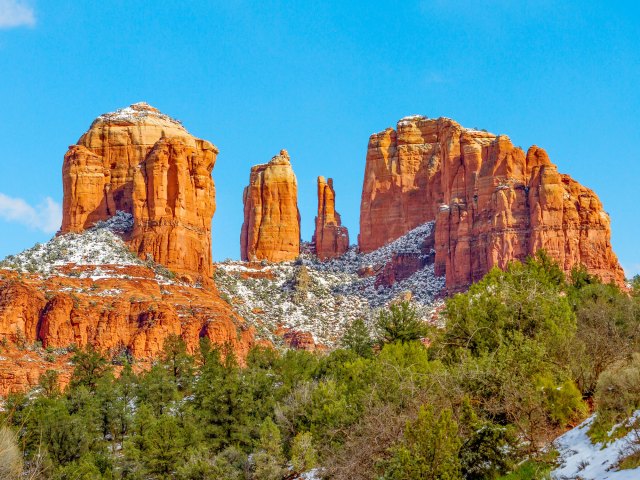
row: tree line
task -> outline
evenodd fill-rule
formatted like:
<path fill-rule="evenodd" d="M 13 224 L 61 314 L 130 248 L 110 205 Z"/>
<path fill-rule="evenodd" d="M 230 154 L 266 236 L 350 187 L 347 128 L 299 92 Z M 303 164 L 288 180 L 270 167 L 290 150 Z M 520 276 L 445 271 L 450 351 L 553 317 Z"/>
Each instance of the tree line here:
<path fill-rule="evenodd" d="M 241 367 L 231 349 L 202 340 L 198 353 L 190 356 L 180 336 L 167 339 L 160 359 L 148 370 L 137 373 L 129 362 L 115 376 L 113 362 L 89 347 L 76 350 L 72 360 L 74 369 L 69 387 L 61 391 L 54 371 L 42 375 L 37 391 L 9 396 L 0 415 L 0 477 L 65 480 L 220 479 L 294 479 L 313 471 L 316 478 L 357 479 L 544 479 L 553 462 L 548 445 L 562 430 L 583 420 L 594 404 L 602 411 L 594 436 L 640 407 L 638 346 L 640 339 L 640 281 L 634 281 L 630 293 L 600 282 L 583 269 L 575 269 L 569 278 L 543 253 L 522 263 L 513 262 L 505 271 L 494 269 L 467 291 L 447 299 L 440 326 L 425 323 L 407 301 L 380 311 L 372 333 L 363 319 L 354 321 L 344 334 L 341 348 L 325 353 L 254 347 Z"/>

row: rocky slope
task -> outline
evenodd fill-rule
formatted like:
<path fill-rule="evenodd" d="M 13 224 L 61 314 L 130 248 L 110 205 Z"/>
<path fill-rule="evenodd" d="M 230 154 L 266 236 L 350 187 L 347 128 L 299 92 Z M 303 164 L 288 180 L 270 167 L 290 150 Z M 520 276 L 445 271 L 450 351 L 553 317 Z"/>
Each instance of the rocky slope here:
<path fill-rule="evenodd" d="M 277 345 L 294 343 L 295 347 L 312 349 L 337 346 L 346 326 L 357 318 L 362 318 L 371 325 L 375 321 L 377 309 L 397 299 L 411 299 L 418 307 L 424 320 L 435 320 L 434 313 L 441 304 L 440 298 L 444 285 L 444 278 L 435 274 L 433 261 L 434 251 L 428 246 L 433 244 L 433 222 L 418 227 L 395 241 L 368 254 L 360 254 L 355 247 L 350 248 L 343 256 L 321 262 L 314 254 L 304 253 L 295 261 L 274 263 L 264 262 L 224 262 L 217 265 L 215 280 L 220 293 L 248 323 L 256 328 L 257 337 L 267 339 Z M 397 258 L 413 258 L 417 260 L 407 270 L 398 265 Z M 397 276 L 389 283 L 389 272 L 394 272 Z"/>
<path fill-rule="evenodd" d="M 512 144 L 508 137 L 466 128 L 447 118 L 431 119 L 421 116 L 409 116 L 399 121 L 395 130 L 390 128 L 371 136 L 368 148 L 361 204 L 359 246 L 364 253 L 374 250 L 425 222 L 435 221 L 435 269 L 437 274 L 446 276 L 448 291 L 459 290 L 478 280 L 493 266 L 504 268 L 511 260 L 521 259 L 544 248 L 567 272 L 580 263 L 606 282 L 624 283 L 624 274 L 611 247 L 609 218 L 595 194 L 566 175 L 559 174 L 544 150 L 533 145 L 527 153 Z"/>
<path fill-rule="evenodd" d="M 318 208 L 317 215 L 315 219 L 315 231 L 312 240 L 317 257 L 321 260 L 324 260 L 337 257 L 345 253 L 349 246 L 349 237 L 347 228 L 342 226 L 340 214 L 335 210 L 335 191 L 333 187 L 333 181 L 330 177 L 327 182 L 324 177 L 320 176 L 317 180 L 318 186 Z"/>
<path fill-rule="evenodd" d="M 59 370 L 63 382 L 69 378 L 71 367 L 68 362 L 72 347 L 91 344 L 116 362 L 133 357 L 140 369 L 158 357 L 169 334 L 182 336 L 191 352 L 197 351 L 200 337 L 208 337 L 214 344 L 230 344 L 241 361 L 255 343 L 313 350 L 337 346 L 346 326 L 360 316 L 372 325 L 378 308 L 399 298 L 413 298 L 425 320 L 434 320 L 445 279 L 434 274 L 433 250 L 425 251 L 433 242 L 433 223 L 422 225 L 388 245 L 368 254 L 359 254 L 354 246 L 338 258 L 320 262 L 314 254 L 304 254 L 295 262 L 226 262 L 217 264 L 213 282 L 187 283 L 160 264 L 139 259 L 122 240 L 133 227 L 132 214 L 120 213 L 78 234 L 67 233 L 0 262 L 0 355 L 7 362 L 0 362 L 0 395 L 34 386 L 47 369 Z M 388 282 L 388 271 L 395 271 L 397 258 L 421 258 L 420 265 Z"/>
<path fill-rule="evenodd" d="M 251 170 L 249 184 L 243 192 L 244 220 L 241 232 L 241 259 L 247 261 L 265 260 L 277 262 L 294 260 L 300 254 L 300 216 L 297 204 L 297 180 L 293 171 L 287 150 L 281 150 L 279 154 L 273 157 L 269 163 L 254 166 Z"/>
<path fill-rule="evenodd" d="M 144 259 L 149 257 L 177 272 L 193 275 L 212 276 L 211 247 L 211 220 L 215 210 L 215 189 L 211 174 L 218 151 L 210 142 L 192 137 L 179 122 L 144 103 L 139 103 L 117 111 L 99 116 L 76 144 L 71 146 L 65 156 L 63 167 L 63 217 L 61 233 L 80 232 L 92 226 L 98 221 L 108 219 L 120 211 L 133 215 L 133 227 L 126 239 L 132 250 Z"/>
<path fill-rule="evenodd" d="M 133 221 L 131 215 L 120 213 L 112 221 L 102 222 L 80 234 L 69 233 L 4 260 L 0 265 L 0 355 L 12 362 L 0 362 L 0 395 L 35 385 L 42 373 L 48 369 L 61 371 L 63 379 L 68 377 L 71 368 L 68 363 L 70 347 L 91 344 L 116 362 L 119 357 L 133 357 L 139 365 L 148 364 L 161 353 L 165 339 L 170 335 L 181 335 L 191 352 L 197 351 L 200 337 L 208 337 L 215 344 L 230 344 L 242 360 L 254 342 L 254 331 L 219 295 L 212 281 L 192 285 L 178 279 L 165 267 L 150 261 L 144 262 L 131 252 L 119 237 Z"/>

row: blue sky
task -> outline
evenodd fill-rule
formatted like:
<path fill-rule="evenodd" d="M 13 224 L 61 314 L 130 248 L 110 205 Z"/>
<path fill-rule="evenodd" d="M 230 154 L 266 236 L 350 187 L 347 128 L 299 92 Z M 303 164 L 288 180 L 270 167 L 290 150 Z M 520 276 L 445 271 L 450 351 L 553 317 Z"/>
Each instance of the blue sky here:
<path fill-rule="evenodd" d="M 368 137 L 410 114 L 452 117 L 464 125 L 509 135 L 517 146 L 542 145 L 562 170 L 597 192 L 611 216 L 614 248 L 629 275 L 640 272 L 640 210 L 637 184 L 640 177 L 640 8 L 637 2 L 465 1 L 412 1 L 398 2 L 290 1 L 56 0 L 0 0 L 0 258 L 49 238 L 59 222 L 59 205 L 62 201 L 61 164 L 68 145 L 75 143 L 96 116 L 142 100 L 183 121 L 190 133 L 214 142 L 221 149 L 214 172 L 218 208 L 213 223 L 214 259 L 238 258 L 243 192 L 251 165 L 266 162 L 282 148 L 288 149 L 298 179 L 303 238 L 310 240 L 316 208 L 316 176 L 333 177 L 337 193 L 337 206 L 354 242 L 357 234 L 360 197 Z"/>

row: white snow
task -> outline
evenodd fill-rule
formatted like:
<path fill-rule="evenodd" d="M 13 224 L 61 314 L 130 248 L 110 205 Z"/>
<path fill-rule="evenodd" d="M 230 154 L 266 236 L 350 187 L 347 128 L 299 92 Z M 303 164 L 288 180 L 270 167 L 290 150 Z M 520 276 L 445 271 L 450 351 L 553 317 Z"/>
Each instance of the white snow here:
<path fill-rule="evenodd" d="M 640 480 L 640 468 L 625 470 L 617 470 L 617 465 L 639 433 L 637 430 L 633 430 L 622 438 L 610 442 L 605 445 L 601 443 L 593 444 L 587 433 L 591 424 L 595 418 L 595 414 L 578 426 L 559 437 L 554 443 L 560 454 L 560 466 L 552 472 L 552 478 L 556 480 L 574 479 L 589 480 Z M 638 410 L 629 421 L 637 419 L 640 414 Z"/>
<path fill-rule="evenodd" d="M 10 255 L 0 262 L 0 267 L 25 272 L 45 274 L 51 274 L 60 267 L 71 264 L 96 266 L 103 265 L 143 265 L 142 261 L 127 248 L 125 244 L 118 235 L 132 228 L 133 224 L 132 214 L 118 212 L 108 220 L 98 222 L 91 228 L 79 234 L 69 233 L 55 237 L 43 244 L 39 244 L 16 255 Z M 96 279 L 114 276 L 106 275 L 99 267 L 92 272 L 82 272 L 81 277 Z"/>
<path fill-rule="evenodd" d="M 122 108 L 115 111 L 103 114 L 98 117 L 95 121 L 114 122 L 118 122 L 139 123 L 144 120 L 146 120 L 150 117 L 159 120 L 175 124 L 177 126 L 182 127 L 182 123 L 179 121 L 167 115 L 160 112 L 155 108 L 144 102 L 138 102 L 128 107 Z"/>
<path fill-rule="evenodd" d="M 397 253 L 420 255 L 423 241 L 433 231 L 433 221 L 419 226 L 402 237 L 368 254 L 358 254 L 356 247 L 352 247 L 342 256 L 326 262 L 319 262 L 312 254 L 302 254 L 299 261 L 273 264 L 265 262 L 262 270 L 251 269 L 246 263 L 227 261 L 217 265 L 216 282 L 221 293 L 227 296 L 240 315 L 256 327 L 258 334 L 277 342 L 279 338 L 272 333 L 280 326 L 311 333 L 315 341 L 330 346 L 336 345 L 346 327 L 355 319 L 362 318 L 370 325 L 377 317 L 376 310 L 408 291 L 412 292 L 412 297 L 423 318 L 430 318 L 433 311 L 442 303 L 437 298 L 444 286 L 444 277 L 435 276 L 433 265 L 428 265 L 408 278 L 396 283 L 391 287 L 375 286 L 375 276 L 359 277 L 358 271 L 369 266 L 372 271 L 378 271 Z M 305 269 L 310 282 L 304 292 L 296 292 L 295 279 Z M 261 278 L 241 278 L 241 274 L 249 275 L 257 273 L 272 275 L 273 279 Z"/>
<path fill-rule="evenodd" d="M 300 474 L 299 479 L 304 480 L 320 480 L 321 478 L 319 469 L 315 468 L 307 472 Z"/>
<path fill-rule="evenodd" d="M 416 114 L 412 114 L 414 115 L 409 115 L 404 117 L 400 119 L 397 123 L 398 126 L 405 126 L 414 122 L 422 120 L 427 120 L 428 118 L 427 116 Z"/>

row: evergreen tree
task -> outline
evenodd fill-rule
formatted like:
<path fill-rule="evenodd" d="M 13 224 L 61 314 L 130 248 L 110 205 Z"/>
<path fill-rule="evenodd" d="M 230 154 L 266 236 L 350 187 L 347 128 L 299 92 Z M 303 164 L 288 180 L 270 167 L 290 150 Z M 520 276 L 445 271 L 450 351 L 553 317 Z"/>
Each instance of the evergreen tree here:
<path fill-rule="evenodd" d="M 59 376 L 57 371 L 48 369 L 45 373 L 41 374 L 39 378 L 39 385 L 42 390 L 44 395 L 51 398 L 56 396 L 60 393 L 58 378 Z"/>
<path fill-rule="evenodd" d="M 392 457 L 387 463 L 384 474 L 384 478 L 390 480 L 456 480 L 462 478 L 460 462 L 458 456 L 460 445 L 457 423 L 452 419 L 452 412 L 448 409 L 443 410 L 439 416 L 435 415 L 433 407 L 420 408 L 417 419 L 413 422 L 407 424 L 401 444 L 391 449 Z"/>
<path fill-rule="evenodd" d="M 214 452 L 220 450 L 231 445 L 246 446 L 250 444 L 250 396 L 247 388 L 243 380 L 243 374 L 231 350 L 227 350 L 224 362 L 222 361 L 219 349 L 213 349 L 207 356 L 205 363 L 202 367 L 200 376 L 195 386 L 193 403 L 198 420 L 205 436 Z"/>
<path fill-rule="evenodd" d="M 180 336 L 176 335 L 170 335 L 164 342 L 162 359 L 164 364 L 169 372 L 178 390 L 182 392 L 188 392 L 191 388 L 193 379 L 194 367 L 193 357 L 187 354 L 187 349 L 186 344 Z"/>
<path fill-rule="evenodd" d="M 165 413 L 179 397 L 178 390 L 172 374 L 167 371 L 162 365 L 156 364 L 146 373 L 142 376 L 138 386 L 138 392 L 139 401 L 143 402 L 152 408 L 155 414 L 159 416 Z"/>
<path fill-rule="evenodd" d="M 342 345 L 343 347 L 353 351 L 360 356 L 366 358 L 370 358 L 373 354 L 373 342 L 369 330 L 365 324 L 363 319 L 359 318 L 352 322 L 350 326 L 346 329 L 342 339 Z"/>
<path fill-rule="evenodd" d="M 257 480 L 278 480 L 282 478 L 284 474 L 284 459 L 281 436 L 279 430 L 271 418 L 267 417 L 260 427 L 260 437 L 258 445 L 258 451 L 253 455 L 254 470 L 254 474 L 253 478 Z"/>
<path fill-rule="evenodd" d="M 78 350 L 71 359 L 74 366 L 74 370 L 72 375 L 70 384 L 72 387 L 85 386 L 91 390 L 95 390 L 98 381 L 106 372 L 111 370 L 105 358 L 90 344 L 83 350 Z"/>
<path fill-rule="evenodd" d="M 387 310 L 381 310 L 376 324 L 379 342 L 382 344 L 397 342 L 405 343 L 421 339 L 427 335 L 428 329 L 427 325 L 418 316 L 416 309 L 407 300 L 400 303 L 392 305 Z"/>
<path fill-rule="evenodd" d="M 317 453 L 313 446 L 312 437 L 311 433 L 307 432 L 301 432 L 294 437 L 291 448 L 291 463 L 295 472 L 301 473 L 313 469 L 317 463 Z"/>

